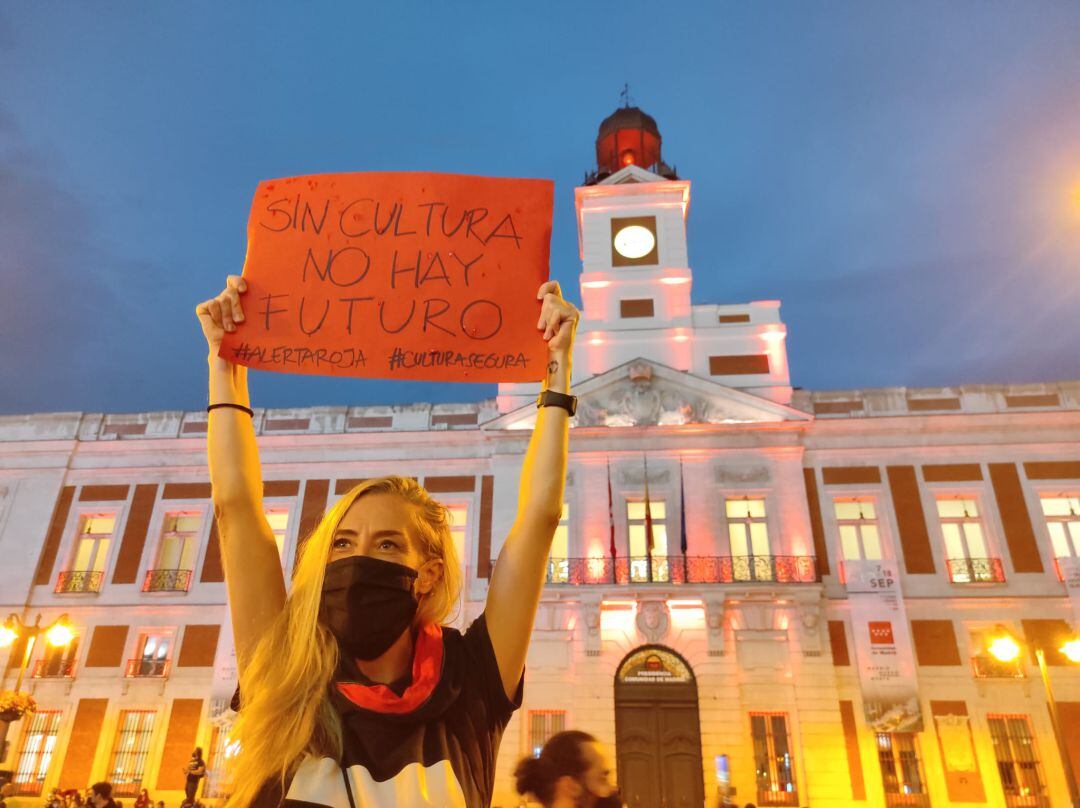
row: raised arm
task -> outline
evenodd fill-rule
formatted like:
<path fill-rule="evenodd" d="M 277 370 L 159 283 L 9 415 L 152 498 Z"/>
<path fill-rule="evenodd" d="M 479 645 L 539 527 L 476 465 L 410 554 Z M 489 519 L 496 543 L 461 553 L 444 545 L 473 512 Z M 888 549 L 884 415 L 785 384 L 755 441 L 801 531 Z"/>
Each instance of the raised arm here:
<path fill-rule="evenodd" d="M 207 439 L 213 503 L 217 523 L 240 674 L 242 675 L 251 651 L 264 631 L 283 607 L 286 595 L 281 562 L 273 534 L 263 509 L 262 478 L 257 445 L 251 417 L 241 410 L 223 407 L 210 410 Z M 235 323 L 244 321 L 240 297 L 246 290 L 246 284 L 240 276 L 229 276 L 226 287 L 218 296 L 198 305 L 196 311 L 209 347 L 209 404 L 227 403 L 250 407 L 246 368 L 219 357 L 218 352 L 225 332 L 235 330 Z"/>
<path fill-rule="evenodd" d="M 500 554 L 490 583 L 486 608 L 486 620 L 504 688 L 509 698 L 514 696 L 524 668 L 531 633 L 542 590 L 551 542 L 560 519 L 566 477 L 569 433 L 569 415 L 563 408 L 549 406 L 538 409 L 536 424 L 524 459 L 516 518 Z M 543 301 L 538 325 L 548 343 L 548 365 L 543 388 L 562 393 L 569 393 L 573 341 L 579 315 L 578 311 L 563 299 L 557 282 L 547 282 L 539 289 L 538 297 Z"/>

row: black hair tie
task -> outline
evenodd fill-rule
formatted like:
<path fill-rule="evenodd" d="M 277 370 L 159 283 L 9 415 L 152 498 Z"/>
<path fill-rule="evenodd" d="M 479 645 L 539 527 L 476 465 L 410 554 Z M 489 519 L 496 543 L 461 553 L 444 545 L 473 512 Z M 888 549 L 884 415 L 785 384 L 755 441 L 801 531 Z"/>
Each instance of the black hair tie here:
<path fill-rule="evenodd" d="M 239 404 L 231 403 L 219 403 L 215 404 L 211 404 L 206 408 L 208 413 L 213 410 L 219 408 L 232 408 L 246 413 L 248 416 L 253 418 L 254 414 L 252 409 Z"/>

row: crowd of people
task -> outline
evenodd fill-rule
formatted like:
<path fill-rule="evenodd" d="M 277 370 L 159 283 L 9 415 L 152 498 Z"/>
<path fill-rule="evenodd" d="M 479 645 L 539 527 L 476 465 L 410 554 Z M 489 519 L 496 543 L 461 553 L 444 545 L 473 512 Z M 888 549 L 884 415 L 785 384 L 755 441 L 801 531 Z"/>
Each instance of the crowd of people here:
<path fill-rule="evenodd" d="M 111 783 L 103 781 L 94 784 L 83 791 L 76 789 L 53 789 L 44 801 L 44 808 L 124 808 L 126 802 L 113 796 L 113 787 Z M 153 801 L 147 790 L 143 788 L 132 802 L 133 808 L 167 808 L 164 800 Z M 180 808 L 205 808 L 202 802 L 186 799 L 180 803 Z M 0 799 L 0 808 L 6 808 L 2 799 Z"/>
<path fill-rule="evenodd" d="M 84 790 L 54 788 L 47 796 L 44 802 L 44 808 L 124 808 L 124 803 L 113 796 L 113 784 L 103 781 L 95 783 Z M 197 799 L 200 782 L 207 774 L 206 765 L 201 748 L 196 747 L 190 759 L 182 768 L 185 779 L 185 797 L 178 808 L 205 808 Z M 166 808 L 166 804 L 163 800 L 154 801 L 146 788 L 142 788 L 134 799 L 133 808 Z M 15 795 L 15 788 L 10 782 L 0 787 L 0 808 L 7 808 L 7 800 Z"/>

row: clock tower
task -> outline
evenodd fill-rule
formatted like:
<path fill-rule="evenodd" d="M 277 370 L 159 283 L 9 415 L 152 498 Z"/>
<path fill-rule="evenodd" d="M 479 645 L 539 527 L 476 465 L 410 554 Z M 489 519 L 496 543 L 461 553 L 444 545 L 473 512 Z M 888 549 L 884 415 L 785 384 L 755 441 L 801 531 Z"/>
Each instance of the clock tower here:
<path fill-rule="evenodd" d="M 690 200 L 690 184 L 661 159 L 662 138 L 655 119 L 637 107 L 625 105 L 601 121 L 596 142 L 596 168 L 574 192 L 579 243 L 582 316 L 575 345 L 574 384 L 641 359 L 787 405 L 792 397 L 785 344 L 786 329 L 779 316 L 779 301 L 758 301 L 731 305 L 691 304 L 693 276 L 689 263 L 686 226 Z M 540 385 L 499 385 L 499 410 L 506 412 L 535 399 Z"/>

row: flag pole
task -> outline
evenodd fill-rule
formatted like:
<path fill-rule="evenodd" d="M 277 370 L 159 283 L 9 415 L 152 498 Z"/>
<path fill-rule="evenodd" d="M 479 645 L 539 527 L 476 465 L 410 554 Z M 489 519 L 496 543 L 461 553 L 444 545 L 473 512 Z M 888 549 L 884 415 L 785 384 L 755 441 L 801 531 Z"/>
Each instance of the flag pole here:
<path fill-rule="evenodd" d="M 680 523 L 681 535 L 680 546 L 682 558 L 684 577 L 684 583 L 689 583 L 687 552 L 688 552 L 688 542 L 686 522 L 686 504 L 685 489 L 682 457 L 680 456 L 679 462 L 680 470 Z"/>
<path fill-rule="evenodd" d="M 643 452 L 645 504 L 646 553 L 647 567 L 647 579 L 650 583 L 653 579 L 653 548 L 654 538 L 648 480 L 647 457 Z"/>
<path fill-rule="evenodd" d="M 606 458 L 608 499 L 609 511 L 609 551 L 611 558 L 611 583 L 617 583 L 617 551 L 615 539 L 615 527 L 613 511 L 613 498 L 610 465 L 610 460 Z"/>

